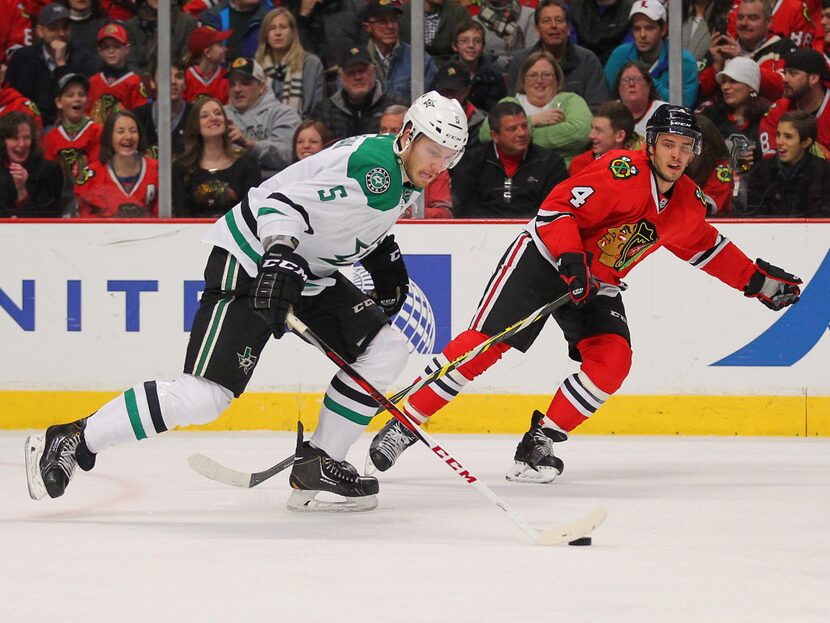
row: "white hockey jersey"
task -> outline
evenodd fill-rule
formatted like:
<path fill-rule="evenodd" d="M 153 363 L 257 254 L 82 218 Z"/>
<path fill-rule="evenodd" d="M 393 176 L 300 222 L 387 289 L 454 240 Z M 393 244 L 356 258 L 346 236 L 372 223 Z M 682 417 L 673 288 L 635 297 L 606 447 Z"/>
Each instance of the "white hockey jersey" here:
<path fill-rule="evenodd" d="M 372 251 L 387 235 L 400 216 L 421 195 L 417 187 L 405 182 L 402 165 L 393 150 L 394 135 L 365 135 L 341 140 L 326 150 L 293 164 L 249 191 L 247 197 L 213 225 L 203 240 L 225 249 L 236 257 L 246 272 L 253 277 L 264 250 L 261 240 L 274 236 L 291 236 L 299 241 L 296 252 L 308 262 L 311 273 L 303 294 L 314 295 L 335 282 L 330 276 L 342 266 L 350 266 Z"/>

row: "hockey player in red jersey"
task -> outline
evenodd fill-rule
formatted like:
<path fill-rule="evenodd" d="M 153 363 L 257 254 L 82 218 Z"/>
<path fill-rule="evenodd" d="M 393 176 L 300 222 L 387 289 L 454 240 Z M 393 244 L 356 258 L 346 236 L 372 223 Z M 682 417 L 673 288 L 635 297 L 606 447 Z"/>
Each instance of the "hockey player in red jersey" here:
<path fill-rule="evenodd" d="M 701 148 L 701 133 L 694 115 L 686 108 L 665 104 L 659 107 L 647 124 L 645 151 L 610 151 L 575 176 L 558 185 L 543 202 L 537 214 L 503 255 L 485 290 L 469 328 L 454 338 L 422 373 L 424 377 L 567 292 L 572 301 L 552 314 L 566 337 L 571 358 L 582 363 L 579 371 L 563 380 L 545 413 L 533 412 L 530 428 L 518 445 L 507 480 L 548 483 L 563 472 L 563 461 L 554 455 L 552 443 L 567 440 L 568 433 L 594 414 L 621 385 L 630 370 L 632 354 L 629 330 L 622 298 L 622 278 L 660 246 L 775 311 L 799 301 L 801 279 L 759 259 L 755 263 L 705 220 L 705 199 L 699 187 L 683 173 Z M 539 321 L 413 394 L 403 407 L 409 418 L 421 424 L 456 396 L 466 384 L 488 369 L 511 347 L 526 352 L 544 325 Z M 385 425 L 372 441 L 366 468 L 389 469 L 404 450 L 418 439 L 394 418 Z"/>

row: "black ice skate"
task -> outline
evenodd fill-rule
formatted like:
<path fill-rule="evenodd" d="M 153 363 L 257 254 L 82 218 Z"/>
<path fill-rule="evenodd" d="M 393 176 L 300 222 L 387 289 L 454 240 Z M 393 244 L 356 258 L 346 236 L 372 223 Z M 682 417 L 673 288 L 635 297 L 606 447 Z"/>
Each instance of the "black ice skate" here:
<path fill-rule="evenodd" d="M 307 442 L 303 441 L 303 425 L 298 422 L 298 443 L 289 482 L 294 490 L 289 499 L 287 505 L 290 510 L 309 512 L 354 512 L 371 510 L 377 506 L 378 482 L 376 478 L 360 476 L 354 466 L 345 461 L 337 461 L 328 456 L 324 451 L 313 447 Z M 317 499 L 316 495 L 323 492 L 342 496 L 344 500 Z"/>
<path fill-rule="evenodd" d="M 32 499 L 42 499 L 47 493 L 52 498 L 61 497 L 73 475 L 77 464 L 86 472 L 94 468 L 96 455 L 88 450 L 83 435 L 86 423 L 86 418 L 74 422 L 61 425 L 50 426 L 43 435 L 32 435 L 26 440 L 25 457 L 29 494 Z"/>
<path fill-rule="evenodd" d="M 391 418 L 376 435 L 371 442 L 367 460 L 365 466 L 365 474 L 373 474 L 376 470 L 386 471 L 392 467 L 403 452 L 409 447 L 417 442 L 418 437 L 410 431 L 396 418 Z"/>
<path fill-rule="evenodd" d="M 544 415 L 537 410 L 532 414 L 530 431 L 526 432 L 517 447 L 514 457 L 514 464 L 506 475 L 507 480 L 517 482 L 525 482 L 546 484 L 551 482 L 564 471 L 564 462 L 553 454 L 553 443 L 567 440 L 567 435 L 563 432 L 549 428 L 543 428 L 542 423 Z"/>

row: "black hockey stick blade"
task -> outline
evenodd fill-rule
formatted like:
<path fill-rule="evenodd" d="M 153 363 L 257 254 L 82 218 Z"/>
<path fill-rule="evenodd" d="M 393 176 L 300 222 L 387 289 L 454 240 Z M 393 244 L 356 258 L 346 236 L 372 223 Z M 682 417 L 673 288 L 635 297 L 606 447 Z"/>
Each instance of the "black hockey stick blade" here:
<path fill-rule="evenodd" d="M 202 454 L 194 454 L 189 457 L 188 462 L 190 466 L 194 471 L 203 476 L 229 486 L 233 486 L 241 488 L 253 488 L 289 467 L 293 465 L 294 458 L 293 454 L 270 468 L 259 472 L 241 472 L 225 466 Z"/>

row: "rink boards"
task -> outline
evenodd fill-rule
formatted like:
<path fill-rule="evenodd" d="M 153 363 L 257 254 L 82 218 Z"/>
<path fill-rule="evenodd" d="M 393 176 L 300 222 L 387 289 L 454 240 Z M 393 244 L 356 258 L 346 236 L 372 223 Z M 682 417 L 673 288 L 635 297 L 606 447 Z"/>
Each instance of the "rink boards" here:
<path fill-rule="evenodd" d="M 620 391 L 579 432 L 629 434 L 830 435 L 830 246 L 830 223 L 716 223 L 717 227 L 753 259 L 759 257 L 799 274 L 805 281 L 803 301 L 784 313 L 772 312 L 661 249 L 629 275 L 624 299 L 634 348 L 633 370 Z M 0 428 L 32 428 L 85 415 L 126 387 L 146 379 L 172 377 L 180 372 L 190 324 L 198 302 L 204 264 L 210 247 L 200 241 L 207 223 L 9 223 L 0 227 Z M 415 293 L 400 320 L 416 351 L 398 384 L 407 385 L 451 335 L 465 329 L 497 259 L 522 227 L 517 223 L 436 222 L 399 224 L 395 233 L 409 265 Z M 510 353 L 431 423 L 431 430 L 453 432 L 517 432 L 525 429 L 531 409 L 545 409 L 561 378 L 576 370 L 558 328 L 550 322 L 528 354 Z M 207 429 L 292 429 L 299 418 L 313 428 L 322 393 L 335 368 L 321 354 L 291 336 L 268 346 L 256 368 L 247 393 Z"/>

